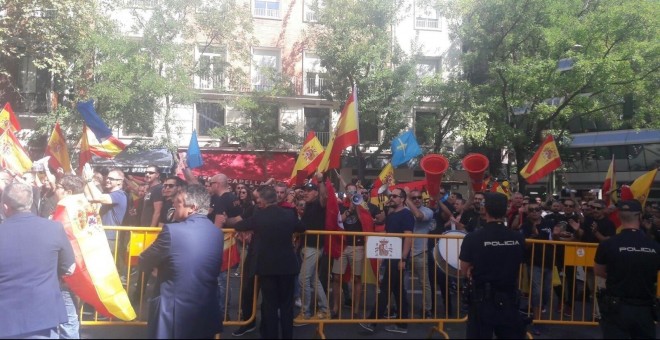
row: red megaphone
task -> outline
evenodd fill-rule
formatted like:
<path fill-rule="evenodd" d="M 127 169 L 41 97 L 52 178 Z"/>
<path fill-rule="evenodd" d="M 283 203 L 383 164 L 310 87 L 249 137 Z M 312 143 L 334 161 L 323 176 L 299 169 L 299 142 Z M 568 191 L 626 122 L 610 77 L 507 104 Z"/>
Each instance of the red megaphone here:
<path fill-rule="evenodd" d="M 488 169 L 489 165 L 489 161 L 487 157 L 481 154 L 475 153 L 471 153 L 466 155 L 462 161 L 463 168 L 468 172 L 472 184 L 473 192 L 479 192 L 483 190 L 484 172 Z"/>
<path fill-rule="evenodd" d="M 430 197 L 435 198 L 438 194 L 444 172 L 448 169 L 449 163 L 447 159 L 443 156 L 438 154 L 428 154 L 422 158 L 420 162 L 420 166 L 425 173 L 425 176 L 427 184 L 427 189 Z"/>

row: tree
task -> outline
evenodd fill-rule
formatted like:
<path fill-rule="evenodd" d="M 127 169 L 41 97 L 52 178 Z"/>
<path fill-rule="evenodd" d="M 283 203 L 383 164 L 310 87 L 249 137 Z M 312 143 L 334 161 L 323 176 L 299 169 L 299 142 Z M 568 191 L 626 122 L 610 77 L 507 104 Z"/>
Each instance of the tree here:
<path fill-rule="evenodd" d="M 415 77 L 415 69 L 413 59 L 407 56 L 392 38 L 392 27 L 400 18 L 396 16 L 403 13 L 404 1 L 354 0 L 338 0 L 336 1 L 323 1 L 322 6 L 317 3 L 311 7 L 318 13 L 318 22 L 309 32 L 310 44 L 320 58 L 322 67 L 326 70 L 322 94 L 326 99 L 343 103 L 350 92 L 353 85 L 357 85 L 361 141 L 363 145 L 370 144 L 378 147 L 376 152 L 368 157 L 375 159 L 408 124 L 405 117 L 414 101 L 414 94 L 409 87 Z M 364 161 L 359 148 L 355 148 L 358 158 L 359 179 L 364 180 Z M 378 131 L 382 131 L 382 135 L 378 137 Z"/>
<path fill-rule="evenodd" d="M 655 1 L 613 0 L 594 1 L 572 0 L 495 0 L 491 1 L 459 0 L 454 2 L 442 2 L 452 22 L 456 38 L 461 40 L 465 51 L 463 58 L 465 74 L 472 85 L 470 106 L 460 133 L 469 145 L 492 150 L 498 156 L 502 149 L 513 150 L 518 167 L 525 164 L 548 131 L 560 137 L 570 135 L 569 128 L 579 119 L 610 121 L 613 127 L 659 127 L 657 93 L 660 46 L 657 39 L 658 34 L 657 17 L 660 13 L 660 4 Z M 636 114 L 633 119 L 621 119 L 623 97 L 634 92 Z M 498 169 L 500 157 L 491 157 L 492 169 Z"/>

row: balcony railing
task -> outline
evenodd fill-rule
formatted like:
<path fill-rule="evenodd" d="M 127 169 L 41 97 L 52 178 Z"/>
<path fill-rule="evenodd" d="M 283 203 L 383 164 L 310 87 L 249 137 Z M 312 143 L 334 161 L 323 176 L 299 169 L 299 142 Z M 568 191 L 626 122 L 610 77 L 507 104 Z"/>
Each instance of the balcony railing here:
<path fill-rule="evenodd" d="M 330 136 L 330 132 L 324 132 L 314 131 L 316 136 L 321 144 L 325 147 L 329 142 Z M 309 133 L 309 131 L 305 131 L 304 136 L 305 134 L 305 139 Z"/>
<path fill-rule="evenodd" d="M 279 9 L 254 8 L 254 15 L 258 17 L 279 18 L 280 18 L 280 13 Z"/>
<path fill-rule="evenodd" d="M 439 28 L 439 19 L 425 18 L 416 18 L 416 25 L 415 23 L 416 28 L 437 29 Z"/>
<path fill-rule="evenodd" d="M 220 74 L 219 75 L 207 76 L 199 76 L 195 77 L 195 85 L 194 83 L 196 89 L 209 90 L 214 90 L 212 89 L 220 90 L 224 90 L 224 75 Z"/>
<path fill-rule="evenodd" d="M 128 8 L 141 8 L 145 9 L 154 8 L 158 5 L 158 0 L 125 0 L 125 6 Z"/>

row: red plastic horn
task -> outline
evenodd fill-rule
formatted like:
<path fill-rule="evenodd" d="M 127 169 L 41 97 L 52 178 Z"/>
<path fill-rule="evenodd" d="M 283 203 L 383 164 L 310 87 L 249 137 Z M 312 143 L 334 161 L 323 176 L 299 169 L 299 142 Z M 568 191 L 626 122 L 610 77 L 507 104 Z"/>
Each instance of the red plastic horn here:
<path fill-rule="evenodd" d="M 475 153 L 471 153 L 466 155 L 462 161 L 463 168 L 468 172 L 472 185 L 473 191 L 478 192 L 483 190 L 484 173 L 488 169 L 489 165 L 489 161 L 487 157 L 481 154 Z"/>
<path fill-rule="evenodd" d="M 448 169 L 449 163 L 447 159 L 443 156 L 438 154 L 428 154 L 421 159 L 420 166 L 425 173 L 425 177 L 427 182 L 427 189 L 430 197 L 434 198 L 438 195 L 442 179 L 443 174 Z"/>

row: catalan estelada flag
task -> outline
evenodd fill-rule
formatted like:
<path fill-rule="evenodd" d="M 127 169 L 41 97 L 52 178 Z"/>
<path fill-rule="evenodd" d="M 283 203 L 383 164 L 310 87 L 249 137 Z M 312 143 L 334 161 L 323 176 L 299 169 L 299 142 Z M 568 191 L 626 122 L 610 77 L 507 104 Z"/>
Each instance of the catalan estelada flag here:
<path fill-rule="evenodd" d="M 557 147 L 552 135 L 548 135 L 534 155 L 521 171 L 520 174 L 529 184 L 533 184 L 556 169 L 562 164 Z"/>
<path fill-rule="evenodd" d="M 314 172 L 318 167 L 324 155 L 324 148 L 316 136 L 314 131 L 310 131 L 307 136 L 305 141 L 301 149 L 294 167 L 289 182 L 290 186 L 302 180 L 297 176 L 304 176 L 306 177 Z"/>
<path fill-rule="evenodd" d="M 51 167 L 56 169 L 61 167 L 65 173 L 71 173 L 72 169 L 66 141 L 63 133 L 58 122 L 56 124 L 48 142 L 45 153 L 46 156 L 50 156 L 49 163 Z"/>
<path fill-rule="evenodd" d="M 4 107 L 0 113 L 0 133 L 1 133 L 8 129 L 14 132 L 21 130 L 20 124 L 9 103 L 6 103 Z"/>
<path fill-rule="evenodd" d="M 651 186 L 652 186 L 658 171 L 658 169 L 656 168 L 644 174 L 636 179 L 630 186 L 630 191 L 632 192 L 633 198 L 637 200 L 641 203 L 642 207 L 645 207 L 646 201 L 650 192 Z"/>
<path fill-rule="evenodd" d="M 32 161 L 10 128 L 1 133 L 0 136 L 0 167 L 9 170 L 13 172 L 22 174 L 28 171 L 32 168 Z"/>
<path fill-rule="evenodd" d="M 63 277 L 65 281 L 74 293 L 84 301 L 94 307 L 98 313 L 110 317 L 114 317 L 126 321 L 136 319 L 136 314 L 131 304 L 126 291 L 122 285 L 98 212 L 88 201 L 83 194 L 69 196 L 59 201 L 54 213 L 52 219 L 62 223 L 75 255 L 76 269 L 72 275 Z"/>
<path fill-rule="evenodd" d="M 341 162 L 340 163 L 341 154 L 346 148 L 359 143 L 359 127 L 358 118 L 357 95 L 357 89 L 354 87 L 352 92 L 349 96 L 344 106 L 335 130 L 328 144 L 323 158 L 318 168 L 319 172 L 324 172 L 330 169 L 335 169 L 340 168 Z"/>
<path fill-rule="evenodd" d="M 615 159 L 613 154 L 608 170 L 605 180 L 602 187 L 602 192 L 603 198 L 606 204 L 604 205 L 608 206 L 612 203 L 617 203 L 617 198 L 616 191 L 617 187 L 615 173 Z"/>

